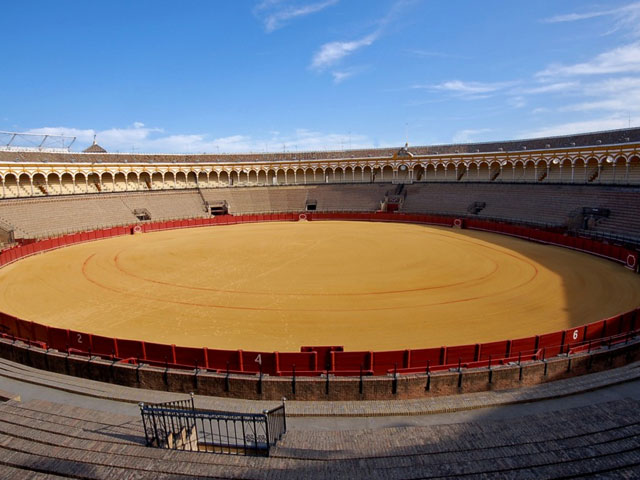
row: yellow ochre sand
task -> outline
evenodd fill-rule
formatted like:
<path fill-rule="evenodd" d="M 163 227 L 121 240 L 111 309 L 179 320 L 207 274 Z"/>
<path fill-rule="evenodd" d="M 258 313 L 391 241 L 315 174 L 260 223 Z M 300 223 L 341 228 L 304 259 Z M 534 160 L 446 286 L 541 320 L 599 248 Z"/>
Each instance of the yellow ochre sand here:
<path fill-rule="evenodd" d="M 0 270 L 0 310 L 24 319 L 96 334 L 188 346 L 269 351 L 298 351 L 301 345 L 341 345 L 350 350 L 375 350 L 413 348 L 471 343 L 519 337 L 554 331 L 612 316 L 640 305 L 640 277 L 612 262 L 562 248 L 541 245 L 496 234 L 406 224 L 304 221 L 293 223 L 242 224 L 151 233 L 86 243 L 31 257 Z"/>

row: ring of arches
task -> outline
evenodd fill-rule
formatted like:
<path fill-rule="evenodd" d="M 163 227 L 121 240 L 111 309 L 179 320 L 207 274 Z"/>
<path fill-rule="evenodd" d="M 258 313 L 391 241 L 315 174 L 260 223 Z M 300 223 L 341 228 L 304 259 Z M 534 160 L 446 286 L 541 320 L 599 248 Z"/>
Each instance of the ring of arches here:
<path fill-rule="evenodd" d="M 516 182 L 640 184 L 640 154 L 633 152 L 628 154 L 576 155 L 572 156 L 546 157 L 485 158 L 465 160 L 449 158 L 386 162 L 382 161 L 318 164 L 212 166 L 188 168 L 189 166 L 173 167 L 152 166 L 146 167 L 87 169 L 78 168 L 46 169 L 41 167 L 32 169 L 11 167 L 4 171 L 0 170 L 0 184 L 2 188 L 2 198 L 132 191 L 139 191 L 261 185 L 298 185 L 332 183 L 375 183 L 390 182 L 403 183 L 448 181 L 491 182 L 497 181 Z"/>

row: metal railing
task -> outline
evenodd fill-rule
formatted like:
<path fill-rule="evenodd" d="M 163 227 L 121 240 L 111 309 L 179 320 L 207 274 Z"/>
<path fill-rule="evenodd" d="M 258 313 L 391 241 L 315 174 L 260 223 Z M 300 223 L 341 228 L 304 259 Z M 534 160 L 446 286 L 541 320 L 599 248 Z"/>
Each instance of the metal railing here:
<path fill-rule="evenodd" d="M 281 405 L 258 414 L 195 410 L 193 393 L 189 399 L 155 404 L 139 403 L 147 446 L 162 448 L 191 451 L 237 455 L 269 456 L 270 450 L 286 432 L 285 398 Z"/>

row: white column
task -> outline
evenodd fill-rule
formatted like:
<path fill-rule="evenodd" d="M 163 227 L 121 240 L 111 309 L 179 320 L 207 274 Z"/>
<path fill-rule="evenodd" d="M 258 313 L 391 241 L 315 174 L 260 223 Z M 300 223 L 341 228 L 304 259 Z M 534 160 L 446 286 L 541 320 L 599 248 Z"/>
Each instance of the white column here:
<path fill-rule="evenodd" d="M 629 158 L 626 162 L 626 167 L 625 180 L 628 184 L 629 178 L 630 162 Z"/>

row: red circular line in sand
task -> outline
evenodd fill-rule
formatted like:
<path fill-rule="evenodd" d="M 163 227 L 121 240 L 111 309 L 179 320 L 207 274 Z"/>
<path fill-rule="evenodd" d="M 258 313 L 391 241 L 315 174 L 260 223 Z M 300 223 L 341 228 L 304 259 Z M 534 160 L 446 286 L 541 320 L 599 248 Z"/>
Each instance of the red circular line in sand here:
<path fill-rule="evenodd" d="M 88 281 L 101 288 L 121 295 L 172 304 L 211 308 L 238 310 L 265 311 L 296 312 L 346 312 L 375 311 L 394 310 L 418 308 L 467 302 L 496 296 L 519 288 L 533 281 L 538 276 L 538 270 L 535 265 L 523 259 L 518 259 L 533 268 L 534 272 L 530 278 L 520 284 L 493 294 L 425 304 L 402 306 L 375 307 L 347 309 L 333 309 L 329 308 L 315 309 L 291 308 L 252 307 L 236 305 L 228 305 L 208 304 L 177 300 L 171 300 L 145 295 L 137 294 L 105 285 L 90 277 L 87 272 L 87 267 L 90 261 L 96 256 L 95 252 L 84 260 L 82 270 L 83 275 Z"/>
<path fill-rule="evenodd" d="M 120 255 L 127 250 L 123 249 L 118 252 L 113 259 L 116 269 L 128 276 L 151 283 L 190 290 L 246 295 L 281 296 L 296 296 L 303 297 L 307 296 L 314 297 L 318 296 L 329 297 L 366 296 L 383 295 L 415 292 L 433 290 L 461 286 L 484 280 L 495 274 L 499 269 L 499 265 L 490 258 L 484 257 L 487 260 L 492 263 L 494 267 L 492 271 L 479 277 L 449 284 L 439 285 L 428 287 L 421 287 L 410 289 L 395 290 L 375 292 L 330 293 L 314 292 L 310 293 L 282 292 L 267 292 L 235 290 L 207 287 L 201 287 L 163 281 L 147 277 L 125 270 L 120 263 Z M 522 261 L 519 257 L 482 244 L 468 239 L 457 239 L 463 242 L 496 251 L 500 253 L 505 254 Z M 452 238 L 447 235 L 431 232 L 430 234 Z"/>

